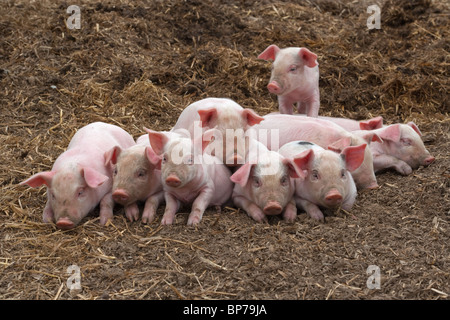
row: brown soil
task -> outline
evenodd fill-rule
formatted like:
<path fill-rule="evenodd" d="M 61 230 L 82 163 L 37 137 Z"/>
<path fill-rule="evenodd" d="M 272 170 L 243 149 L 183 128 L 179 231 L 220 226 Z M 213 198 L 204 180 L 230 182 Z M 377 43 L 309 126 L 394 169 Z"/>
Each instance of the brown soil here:
<path fill-rule="evenodd" d="M 66 28 L 67 8 L 72 2 L 9 0 L 0 5 L 0 170 L 0 299 L 403 299 L 449 299 L 450 237 L 449 215 L 450 211 L 449 30 L 449 5 L 444 1 L 377 1 L 381 8 L 381 30 L 369 30 L 366 25 L 368 1 L 338 1 L 325 0 L 293 2 L 249 1 L 82 1 L 80 30 Z M 359 193 L 357 202 L 351 212 L 329 212 L 325 223 L 316 223 L 301 213 L 294 224 L 287 224 L 275 216 L 266 224 L 257 224 L 242 211 L 224 207 L 221 213 L 209 209 L 198 227 L 186 227 L 188 208 L 178 215 L 174 227 L 159 227 L 163 207 L 159 209 L 157 221 L 150 225 L 126 222 L 122 208 L 117 207 L 113 224 L 101 228 L 96 211 L 72 231 L 62 231 L 42 222 L 42 212 L 46 199 L 45 188 L 32 189 L 17 185 L 32 174 L 49 168 L 78 128 L 96 120 L 120 125 L 136 137 L 143 133 L 144 126 L 157 130 L 170 130 L 184 106 L 206 97 L 228 97 L 262 115 L 277 110 L 277 100 L 266 89 L 271 65 L 255 57 L 273 42 L 281 47 L 304 46 L 317 53 L 320 66 L 321 114 L 359 119 L 382 115 L 387 123 L 414 121 L 423 131 L 425 145 L 437 159 L 431 166 L 419 169 L 406 177 L 390 171 L 378 175 L 379 189 Z M 82 290 L 70 292 L 66 285 L 69 265 L 80 266 Z M 369 264 L 379 266 L 381 276 L 381 289 L 368 289 L 367 284 Z"/>

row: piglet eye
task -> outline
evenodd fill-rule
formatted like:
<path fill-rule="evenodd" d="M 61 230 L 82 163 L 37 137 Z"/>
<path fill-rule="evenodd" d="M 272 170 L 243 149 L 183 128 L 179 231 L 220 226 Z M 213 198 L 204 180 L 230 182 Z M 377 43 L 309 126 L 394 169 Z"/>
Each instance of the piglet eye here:
<path fill-rule="evenodd" d="M 290 67 L 289 71 L 291 72 L 295 72 L 297 70 L 297 66 L 293 65 L 291 66 Z"/>
<path fill-rule="evenodd" d="M 137 175 L 139 175 L 137 176 L 141 178 L 144 177 L 146 174 L 146 170 L 139 170 Z"/>
<path fill-rule="evenodd" d="M 253 179 L 253 186 L 257 188 L 261 187 L 262 184 L 261 181 L 258 177 L 254 176 Z"/>
<path fill-rule="evenodd" d="M 314 181 L 319 179 L 319 174 L 317 170 L 313 170 L 311 174 L 311 180 L 312 180 Z"/>
<path fill-rule="evenodd" d="M 116 176 L 118 172 L 117 168 L 114 168 L 113 173 L 114 176 Z"/>
<path fill-rule="evenodd" d="M 84 194 L 84 190 L 85 192 L 84 188 L 82 188 L 78 190 L 78 197 L 82 197 Z"/>
<path fill-rule="evenodd" d="M 411 140 L 406 138 L 403 138 L 399 141 L 401 141 L 403 145 L 407 146 L 411 146 L 412 144 Z"/>
<path fill-rule="evenodd" d="M 167 157 L 164 153 L 162 160 L 162 163 L 165 163 L 167 161 Z"/>
<path fill-rule="evenodd" d="M 289 181 L 289 177 L 287 176 L 283 176 L 280 181 L 280 182 L 282 186 L 286 186 L 287 185 Z"/>
<path fill-rule="evenodd" d="M 341 170 L 341 177 L 342 179 L 346 179 L 346 174 L 345 170 Z"/>

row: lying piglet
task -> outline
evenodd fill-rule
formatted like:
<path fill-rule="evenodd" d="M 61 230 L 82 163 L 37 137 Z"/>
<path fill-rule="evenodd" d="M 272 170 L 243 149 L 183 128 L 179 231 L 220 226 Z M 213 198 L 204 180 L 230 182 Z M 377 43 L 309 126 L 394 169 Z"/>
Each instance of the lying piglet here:
<path fill-rule="evenodd" d="M 105 163 L 105 153 L 116 145 L 125 149 L 135 144 L 131 135 L 117 126 L 100 122 L 96 122 L 79 129 L 73 137 L 66 151 L 56 159 L 51 171 L 42 172 L 38 173 L 21 183 L 34 187 L 38 187 L 44 184 L 47 186 L 47 195 L 48 199 L 44 209 L 43 218 L 44 222 L 56 222 L 56 226 L 61 229 L 70 229 L 74 227 L 91 211 L 100 203 L 100 218 L 102 222 L 112 215 L 112 200 L 109 195 L 112 187 L 111 170 Z"/>
<path fill-rule="evenodd" d="M 124 150 L 119 146 L 113 147 L 108 153 L 106 159 L 113 167 L 113 178 L 112 197 L 115 203 L 119 203 L 125 207 L 125 211 L 127 218 L 131 221 L 138 220 L 139 214 L 138 201 L 144 201 L 145 205 L 142 216 L 143 223 L 149 223 L 153 221 L 158 207 L 164 196 L 160 179 L 161 175 L 161 171 L 157 167 L 160 160 L 150 146 L 147 134 L 138 138 L 136 145 Z"/>
<path fill-rule="evenodd" d="M 323 220 L 324 216 L 319 207 L 330 208 L 342 207 L 346 210 L 350 209 L 355 201 L 357 194 L 356 186 L 350 172 L 356 170 L 362 163 L 364 159 L 364 145 L 345 148 L 341 154 L 325 149 L 315 144 L 304 141 L 294 141 L 284 145 L 279 149 L 279 153 L 288 158 L 293 158 L 294 163 L 301 169 L 300 178 L 295 179 L 295 200 L 297 205 L 305 210 L 309 216 L 316 220 Z"/>
<path fill-rule="evenodd" d="M 295 203 L 293 199 L 294 189 L 292 178 L 298 178 L 299 176 L 291 160 L 282 156 L 277 152 L 268 150 L 262 143 L 254 140 L 250 140 L 251 146 L 247 156 L 247 162 L 234 173 L 231 177 L 231 181 L 236 183 L 233 191 L 232 198 L 235 205 L 245 210 L 250 217 L 259 222 L 266 221 L 266 215 L 277 215 L 283 213 L 283 219 L 288 222 L 293 222 L 297 215 L 297 211 Z"/>
<path fill-rule="evenodd" d="M 426 148 L 421 138 L 421 132 L 414 122 L 409 122 L 406 124 L 395 124 L 384 126 L 382 117 L 377 117 L 369 120 L 357 121 L 348 119 L 327 117 L 326 119 L 334 122 L 341 126 L 346 130 L 354 132 L 358 130 L 373 130 L 378 136 L 382 138 L 383 143 L 375 142 L 369 145 L 373 156 L 374 171 L 377 172 L 384 169 L 393 168 L 398 172 L 404 175 L 410 174 L 413 169 L 417 169 L 421 165 L 426 166 L 430 165 L 435 159 Z"/>
<path fill-rule="evenodd" d="M 375 143 L 371 144 L 370 149 L 373 155 L 373 163 L 375 172 L 389 168 L 393 168 L 398 172 L 404 175 L 410 174 L 415 169 L 422 165 L 427 166 L 431 164 L 435 159 L 428 151 L 425 147 L 421 139 L 421 134 L 416 125 L 412 123 L 406 124 L 393 124 L 371 131 L 377 134 L 383 141 L 383 143 Z"/>
<path fill-rule="evenodd" d="M 200 143 L 201 147 L 197 151 L 194 147 L 194 142 L 189 138 L 189 134 L 185 135 L 178 133 L 170 132 L 170 135 L 149 130 L 149 137 L 151 145 L 157 154 L 161 155 L 162 160 L 161 165 L 161 179 L 163 187 L 166 204 L 164 215 L 160 224 L 167 225 L 172 224 L 181 203 L 186 204 L 192 204 L 192 208 L 187 223 L 189 225 L 197 225 L 201 220 L 204 212 L 208 206 L 220 206 L 230 198 L 232 190 L 232 183 L 229 178 L 231 174 L 228 168 L 218 159 L 204 152 L 203 151 L 211 140 L 205 139 Z M 204 135 L 208 135 L 206 131 Z"/>
<path fill-rule="evenodd" d="M 192 139 L 197 139 L 194 135 L 198 132 L 201 133 L 209 128 L 214 128 L 218 130 L 222 139 L 215 139 L 214 144 L 220 143 L 220 150 L 216 147 L 217 152 L 215 154 L 222 162 L 228 166 L 236 166 L 244 163 L 245 152 L 245 146 L 242 138 L 246 131 L 252 126 L 260 122 L 264 119 L 251 109 L 241 107 L 240 105 L 232 100 L 224 98 L 206 98 L 191 104 L 185 108 L 179 117 L 177 122 L 171 131 L 176 131 L 179 129 L 187 129 Z M 197 130 L 202 127 L 204 130 Z"/>
<path fill-rule="evenodd" d="M 317 55 L 305 48 L 294 47 L 281 49 L 275 45 L 269 45 L 258 57 L 259 59 L 272 60 L 273 64 L 270 81 L 267 87 L 270 93 L 278 95 L 279 109 L 280 113 L 293 114 L 293 105 L 297 102 L 297 109 L 299 113 L 304 113 L 312 117 L 317 117 L 320 105 L 319 78 L 319 70 L 317 60 Z"/>

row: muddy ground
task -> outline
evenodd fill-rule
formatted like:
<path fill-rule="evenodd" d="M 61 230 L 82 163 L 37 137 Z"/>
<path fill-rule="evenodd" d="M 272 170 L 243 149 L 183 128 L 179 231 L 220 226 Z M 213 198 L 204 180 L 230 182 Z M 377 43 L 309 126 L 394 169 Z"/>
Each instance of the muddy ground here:
<path fill-rule="evenodd" d="M 448 299 L 450 292 L 450 227 L 449 50 L 449 5 L 444 1 L 256 1 L 66 1 L 5 0 L 0 8 L 0 299 Z M 315 223 L 303 213 L 290 225 L 273 216 L 267 224 L 258 224 L 237 208 L 223 208 L 221 213 L 208 209 L 199 227 L 186 227 L 188 207 L 178 214 L 174 226 L 161 228 L 162 206 L 155 222 L 149 225 L 127 222 L 122 208 L 116 207 L 112 225 L 100 227 L 97 210 L 72 231 L 62 231 L 41 221 L 46 198 L 45 188 L 31 189 L 17 184 L 33 174 L 50 168 L 78 128 L 95 121 L 103 121 L 121 126 L 136 137 L 143 133 L 144 126 L 157 130 L 169 130 L 185 106 L 206 97 L 228 97 L 262 115 L 277 110 L 277 99 L 266 90 L 271 64 L 255 58 L 272 42 L 280 46 L 305 46 L 317 54 L 320 67 L 321 114 L 362 119 L 382 115 L 386 124 L 413 121 L 421 128 L 426 148 L 437 158 L 431 166 L 420 168 L 407 177 L 390 171 L 377 175 L 380 189 L 359 192 L 357 202 L 350 212 L 327 212 L 326 223 Z M 81 290 L 68 290 L 66 268 L 77 264 L 81 273 Z M 81 9 L 81 28 L 70 30 L 65 23 L 70 15 L 65 9 L 76 3 Z M 368 29 L 366 22 L 370 15 L 366 10 L 373 3 L 381 8 L 381 29 Z M 380 272 L 380 289 L 369 289 L 367 268 L 376 265 Z"/>

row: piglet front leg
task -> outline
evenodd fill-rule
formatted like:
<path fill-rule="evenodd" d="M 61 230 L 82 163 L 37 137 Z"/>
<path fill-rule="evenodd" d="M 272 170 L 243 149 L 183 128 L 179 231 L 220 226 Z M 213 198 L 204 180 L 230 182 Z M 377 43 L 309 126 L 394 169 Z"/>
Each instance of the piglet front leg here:
<path fill-rule="evenodd" d="M 384 154 L 380 154 L 382 155 L 374 155 L 373 161 L 374 171 L 376 172 L 383 169 L 389 168 L 393 168 L 398 172 L 403 175 L 408 175 L 412 173 L 412 168 L 405 162 L 401 160 L 391 156 Z"/>
<path fill-rule="evenodd" d="M 179 208 L 180 204 L 178 200 L 171 194 L 169 192 L 165 192 L 164 194 L 166 205 L 165 211 L 161 222 L 162 225 L 170 225 L 174 222 L 175 215 Z"/>
<path fill-rule="evenodd" d="M 318 114 L 320 106 L 320 95 L 317 89 L 316 91 L 315 89 L 314 93 L 311 98 L 306 101 L 302 102 L 302 103 L 305 108 L 306 109 L 302 112 L 298 110 L 299 113 L 305 113 L 310 117 L 318 117 Z M 298 106 L 300 107 L 300 101 Z"/>
<path fill-rule="evenodd" d="M 164 192 L 162 191 L 151 196 L 145 201 L 145 205 L 142 216 L 142 222 L 145 223 L 150 223 L 154 220 L 156 213 L 157 208 L 158 208 L 160 203 L 164 200 Z"/>
<path fill-rule="evenodd" d="M 188 219 L 187 225 L 197 225 L 201 220 L 204 212 L 208 206 L 213 196 L 214 190 L 210 188 L 207 187 L 202 190 L 194 201 L 192 205 L 192 209 Z"/>
<path fill-rule="evenodd" d="M 243 196 L 234 196 L 233 199 L 234 204 L 239 207 L 246 211 L 248 215 L 256 221 L 259 222 L 266 222 L 267 218 L 259 207 L 254 203 L 248 199 Z"/>
<path fill-rule="evenodd" d="M 283 218 L 286 222 L 291 223 L 293 223 L 295 220 L 297 216 L 297 209 L 296 204 L 294 199 L 292 199 L 286 206 L 286 207 L 283 214 Z"/>
<path fill-rule="evenodd" d="M 296 101 L 292 99 L 288 96 L 278 96 L 279 110 L 280 114 L 293 114 L 293 109 L 294 105 L 293 105 Z"/>
<path fill-rule="evenodd" d="M 136 202 L 125 207 L 125 214 L 128 219 L 130 222 L 137 221 L 139 217 L 139 208 Z"/>
<path fill-rule="evenodd" d="M 319 207 L 313 203 L 307 200 L 299 198 L 296 198 L 296 202 L 299 207 L 303 208 L 306 212 L 312 219 L 324 222 L 324 216 Z"/>

